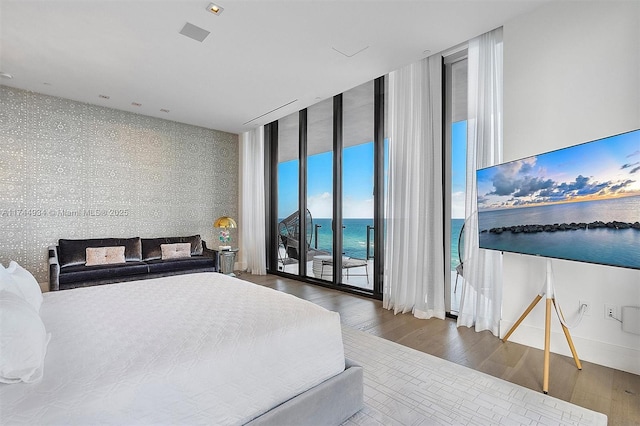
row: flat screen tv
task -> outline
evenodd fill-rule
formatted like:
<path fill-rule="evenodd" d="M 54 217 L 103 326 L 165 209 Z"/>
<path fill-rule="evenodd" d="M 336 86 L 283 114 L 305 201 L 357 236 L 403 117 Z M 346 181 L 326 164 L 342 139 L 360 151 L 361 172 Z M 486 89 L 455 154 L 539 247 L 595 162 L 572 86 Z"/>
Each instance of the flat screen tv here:
<path fill-rule="evenodd" d="M 640 269 L 640 129 L 633 131 L 482 169 L 477 171 L 479 247 L 488 249 L 636 269 Z"/>

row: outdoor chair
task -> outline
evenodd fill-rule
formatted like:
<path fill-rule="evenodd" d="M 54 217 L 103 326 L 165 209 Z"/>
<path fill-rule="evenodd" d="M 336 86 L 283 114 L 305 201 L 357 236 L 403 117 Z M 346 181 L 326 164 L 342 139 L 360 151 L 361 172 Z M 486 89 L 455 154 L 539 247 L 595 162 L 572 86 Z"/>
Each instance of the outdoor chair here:
<path fill-rule="evenodd" d="M 462 276 L 464 280 L 463 274 L 464 270 L 463 254 L 464 248 L 464 233 L 465 225 L 464 223 L 459 233 L 458 242 L 458 255 L 459 265 L 456 266 L 456 279 L 454 289 L 454 294 L 457 290 L 458 278 Z"/>

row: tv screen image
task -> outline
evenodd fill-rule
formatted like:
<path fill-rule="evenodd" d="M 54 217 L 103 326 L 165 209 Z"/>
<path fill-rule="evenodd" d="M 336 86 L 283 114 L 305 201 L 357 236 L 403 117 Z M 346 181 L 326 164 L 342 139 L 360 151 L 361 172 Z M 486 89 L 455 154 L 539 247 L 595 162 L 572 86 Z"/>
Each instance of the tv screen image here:
<path fill-rule="evenodd" d="M 633 131 L 477 170 L 479 248 L 622 267 L 640 269 L 640 129 Z"/>

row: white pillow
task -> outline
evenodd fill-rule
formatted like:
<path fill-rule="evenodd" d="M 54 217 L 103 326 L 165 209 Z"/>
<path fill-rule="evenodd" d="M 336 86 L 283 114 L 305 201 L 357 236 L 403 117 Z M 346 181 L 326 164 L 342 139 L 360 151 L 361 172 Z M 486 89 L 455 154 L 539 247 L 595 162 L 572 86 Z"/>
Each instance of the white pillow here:
<path fill-rule="evenodd" d="M 161 244 L 161 260 L 172 259 L 187 258 L 191 257 L 191 243 L 176 243 L 174 244 Z"/>
<path fill-rule="evenodd" d="M 12 274 L 11 275 L 5 267 L 0 263 L 0 291 L 4 290 L 12 293 L 18 296 L 26 301 L 27 297 L 24 292 L 22 288 L 15 280 Z M 36 305 L 31 305 L 34 310 L 36 309 Z"/>
<path fill-rule="evenodd" d="M 23 268 L 15 261 L 11 261 L 8 268 L 5 268 L 17 286 L 19 291 L 27 302 L 35 308 L 36 312 L 39 312 L 43 299 L 43 298 L 40 286 L 36 280 L 30 272 Z"/>
<path fill-rule="evenodd" d="M 114 246 L 110 247 L 86 247 L 86 266 L 92 266 L 124 263 L 126 262 L 125 255 L 125 246 Z"/>
<path fill-rule="evenodd" d="M 0 383 L 15 383 L 19 382 L 32 383 L 41 379 L 43 375 L 44 361 L 47 347 L 50 337 L 46 332 L 43 322 L 37 312 L 22 298 L 14 293 L 4 290 L 0 290 Z"/>

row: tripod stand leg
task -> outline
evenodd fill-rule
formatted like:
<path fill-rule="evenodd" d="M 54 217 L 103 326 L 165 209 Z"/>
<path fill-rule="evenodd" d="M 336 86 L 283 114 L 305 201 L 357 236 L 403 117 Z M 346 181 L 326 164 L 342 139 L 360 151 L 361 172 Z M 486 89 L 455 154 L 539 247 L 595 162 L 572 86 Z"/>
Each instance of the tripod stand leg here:
<path fill-rule="evenodd" d="M 573 356 L 576 366 L 579 370 L 583 370 L 582 369 L 581 363 L 579 359 L 571 337 L 568 329 L 563 325 L 562 326 L 563 330 Z"/>
<path fill-rule="evenodd" d="M 525 318 L 531 311 L 541 299 L 543 295 L 541 294 L 540 294 L 536 296 L 532 302 L 524 312 L 503 338 L 501 341 L 506 342 L 510 336 L 522 322 Z"/>
<path fill-rule="evenodd" d="M 556 304 L 552 282 L 553 276 L 550 259 L 548 258 L 545 285 L 542 291 L 536 296 L 532 302 L 503 338 L 502 341 L 506 342 L 510 336 L 541 299 L 546 295 L 545 330 L 544 356 L 543 375 L 543 390 L 544 394 L 548 394 L 549 382 L 550 356 L 551 311 L 552 303 L 555 308 Z M 557 310 L 564 333 L 572 353 L 575 362 L 578 369 L 582 369 L 580 361 L 578 357 L 568 329 L 563 323 L 564 318 L 561 312 Z"/>
<path fill-rule="evenodd" d="M 550 340 L 551 318 L 551 307 L 552 299 L 547 297 L 546 301 L 545 328 L 544 358 L 543 375 L 543 393 L 548 394 L 549 380 L 550 349 Z"/>
<path fill-rule="evenodd" d="M 561 322 L 561 324 L 562 328 L 571 351 L 577 368 L 580 370 L 582 369 L 581 363 L 579 359 L 574 345 L 568 328 Z M 562 315 L 562 319 L 564 319 L 564 317 L 561 311 L 559 311 L 558 316 Z M 555 297 L 553 300 L 554 306 L 556 306 Z"/>

